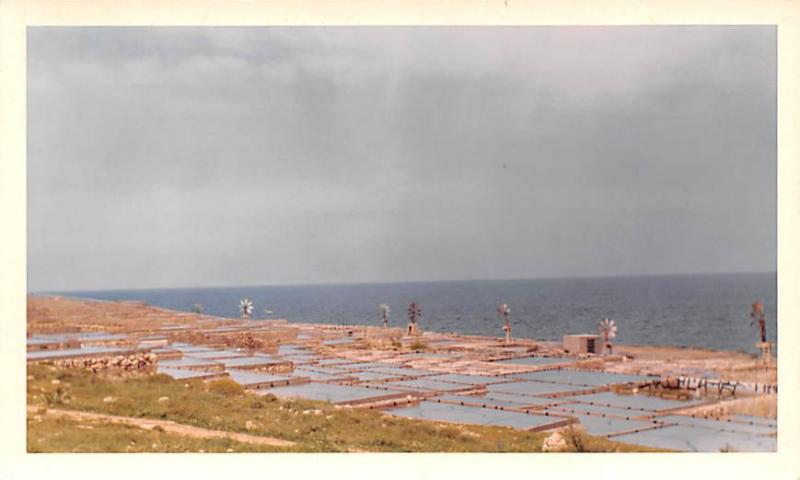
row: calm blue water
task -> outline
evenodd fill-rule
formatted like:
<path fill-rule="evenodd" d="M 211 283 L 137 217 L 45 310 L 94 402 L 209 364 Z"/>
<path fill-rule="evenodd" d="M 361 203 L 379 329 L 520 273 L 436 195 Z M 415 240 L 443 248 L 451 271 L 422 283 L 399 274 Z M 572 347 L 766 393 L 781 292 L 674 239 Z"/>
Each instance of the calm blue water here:
<path fill-rule="evenodd" d="M 435 331 L 502 336 L 502 324 L 494 313 L 499 303 L 509 303 L 514 336 L 558 341 L 564 333 L 594 333 L 597 323 L 604 317 L 614 318 L 619 326 L 618 343 L 634 344 L 677 345 L 755 352 L 757 329 L 750 326 L 749 312 L 753 301 L 759 299 L 764 303 L 768 321 L 768 338 L 776 341 L 776 274 L 763 274 L 697 275 L 564 279 L 548 279 L 308 286 L 246 287 L 79 292 L 63 292 L 64 295 L 110 300 L 135 300 L 166 308 L 189 311 L 194 303 L 203 304 L 205 313 L 222 316 L 237 316 L 240 298 L 249 297 L 256 306 L 255 318 L 268 318 L 264 310 L 273 310 L 273 318 L 285 318 L 291 321 L 321 323 L 381 324 L 377 307 L 381 303 L 388 303 L 392 309 L 390 325 L 406 326 L 405 309 L 411 301 L 418 301 L 423 307 L 422 328 Z"/>

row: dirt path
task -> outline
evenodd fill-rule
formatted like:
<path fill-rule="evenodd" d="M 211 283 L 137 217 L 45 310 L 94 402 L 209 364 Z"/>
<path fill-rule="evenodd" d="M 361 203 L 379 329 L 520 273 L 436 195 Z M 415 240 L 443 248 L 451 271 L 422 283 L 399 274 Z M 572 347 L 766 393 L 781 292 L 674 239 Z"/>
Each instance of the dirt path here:
<path fill-rule="evenodd" d="M 268 437 L 240 433 L 206 429 L 189 425 L 177 423 L 172 421 L 127 417 L 71 410 L 47 409 L 46 414 L 70 418 L 76 420 L 91 420 L 125 424 L 149 430 L 159 426 L 166 432 L 197 438 L 226 438 L 243 443 L 284 447 L 294 446 L 294 442 Z M 40 411 L 37 407 L 28 407 L 28 413 L 36 413 Z"/>

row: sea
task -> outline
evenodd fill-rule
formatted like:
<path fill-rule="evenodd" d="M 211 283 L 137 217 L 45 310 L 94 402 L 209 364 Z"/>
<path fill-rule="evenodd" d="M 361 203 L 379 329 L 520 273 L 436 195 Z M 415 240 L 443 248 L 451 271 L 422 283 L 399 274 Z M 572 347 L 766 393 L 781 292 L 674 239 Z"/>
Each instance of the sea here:
<path fill-rule="evenodd" d="M 721 274 L 457 281 L 323 285 L 305 285 L 52 292 L 48 293 L 89 299 L 139 301 L 155 306 L 190 312 L 194 304 L 202 304 L 204 313 L 223 317 L 239 317 L 239 300 L 249 298 L 255 305 L 254 319 L 282 318 L 293 322 L 382 325 L 378 305 L 390 305 L 390 326 L 406 327 L 408 304 L 416 301 L 423 308 L 419 324 L 423 330 L 502 337 L 504 324 L 497 314 L 498 304 L 509 304 L 512 336 L 557 341 L 566 333 L 597 333 L 597 325 L 604 318 L 614 319 L 618 327 L 616 343 L 626 344 L 682 346 L 755 353 L 759 329 L 750 322 L 751 303 L 759 299 L 766 308 L 768 341 L 777 341 L 777 273 L 754 273 L 749 274 Z"/>

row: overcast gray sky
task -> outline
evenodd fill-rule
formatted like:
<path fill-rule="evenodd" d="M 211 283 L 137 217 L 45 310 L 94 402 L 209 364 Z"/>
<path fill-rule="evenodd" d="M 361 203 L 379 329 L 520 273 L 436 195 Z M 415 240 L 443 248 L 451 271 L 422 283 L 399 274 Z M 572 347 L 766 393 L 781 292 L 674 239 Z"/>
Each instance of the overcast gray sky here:
<path fill-rule="evenodd" d="M 31 291 L 95 289 L 714 272 L 776 270 L 776 30 L 768 27 L 430 28 L 105 28 L 30 28 L 28 34 L 28 286 Z"/>

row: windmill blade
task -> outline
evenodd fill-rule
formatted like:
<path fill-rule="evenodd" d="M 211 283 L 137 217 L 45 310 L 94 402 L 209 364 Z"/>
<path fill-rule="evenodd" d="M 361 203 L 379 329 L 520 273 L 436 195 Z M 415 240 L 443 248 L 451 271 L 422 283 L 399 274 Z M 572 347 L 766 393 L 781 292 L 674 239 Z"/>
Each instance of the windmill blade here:
<path fill-rule="evenodd" d="M 248 316 L 252 314 L 254 307 L 253 303 L 247 298 L 240 300 L 240 310 L 244 316 Z"/>

